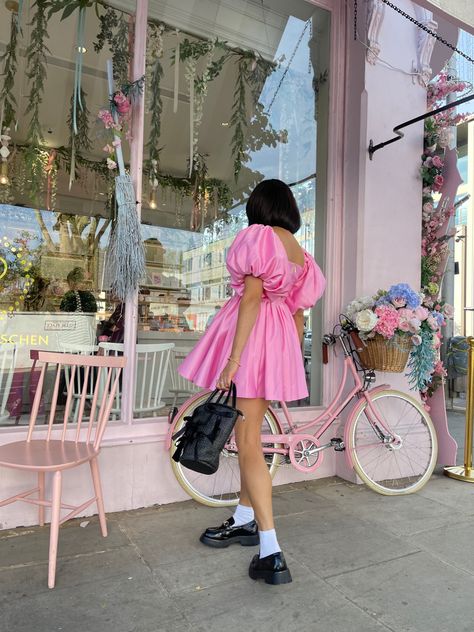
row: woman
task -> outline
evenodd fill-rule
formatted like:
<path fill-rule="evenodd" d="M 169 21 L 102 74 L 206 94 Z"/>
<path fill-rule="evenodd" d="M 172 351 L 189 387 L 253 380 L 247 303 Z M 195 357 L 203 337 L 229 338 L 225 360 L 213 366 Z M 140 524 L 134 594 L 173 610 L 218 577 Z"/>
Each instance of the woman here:
<path fill-rule="evenodd" d="M 218 548 L 237 542 L 243 545 L 260 544 L 260 554 L 253 557 L 248 574 L 254 579 L 264 578 L 267 583 L 276 584 L 291 582 L 291 576 L 275 534 L 272 506 L 272 483 L 261 447 L 260 436 L 263 419 L 271 400 L 294 401 L 308 396 L 301 347 L 304 324 L 303 310 L 313 306 L 323 293 L 326 281 L 313 258 L 300 247 L 294 236 L 301 224 L 300 213 L 290 188 L 280 180 L 267 180 L 259 183 L 248 199 L 246 210 L 249 226 L 237 235 L 228 253 L 227 264 L 235 294 L 221 309 L 202 338 L 180 367 L 180 373 L 201 387 L 227 389 L 232 379 L 236 385 L 238 398 L 237 408 L 245 415 L 237 421 L 235 430 L 241 478 L 240 502 L 233 516 L 219 527 L 207 529 L 201 536 L 201 543 Z"/>
<path fill-rule="evenodd" d="M 85 274 L 83 268 L 77 267 L 70 271 L 67 277 L 67 282 L 70 289 L 65 294 L 60 304 L 60 311 L 67 312 L 78 312 L 93 313 L 97 312 L 97 304 L 94 295 L 88 290 L 81 289 L 85 279 Z"/>

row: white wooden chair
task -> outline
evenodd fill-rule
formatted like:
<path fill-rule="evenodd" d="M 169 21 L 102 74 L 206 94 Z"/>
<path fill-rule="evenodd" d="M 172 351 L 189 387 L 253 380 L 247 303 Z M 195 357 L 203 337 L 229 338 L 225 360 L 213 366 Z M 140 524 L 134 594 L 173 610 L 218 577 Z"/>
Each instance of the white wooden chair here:
<path fill-rule="evenodd" d="M 85 397 L 86 401 L 91 402 L 93 398 L 95 383 L 91 374 L 88 378 L 88 384 L 85 389 L 84 395 L 84 371 L 80 370 L 75 372 L 73 384 L 73 421 L 77 422 L 81 398 Z M 59 346 L 62 353 L 81 355 L 93 355 L 97 353 L 98 349 L 98 345 L 87 345 L 68 343 L 61 343 Z M 65 380 L 69 385 L 69 366 L 64 365 Z"/>
<path fill-rule="evenodd" d="M 171 387 L 169 391 L 174 397 L 172 405 L 173 410 L 176 407 L 179 397 L 184 395 L 185 398 L 189 397 L 202 389 L 180 375 L 178 371 L 178 368 L 181 363 L 187 356 L 190 350 L 191 349 L 185 348 L 175 347 L 172 352 L 171 357 L 171 369 L 170 373 L 171 381 Z"/>
<path fill-rule="evenodd" d="M 7 420 L 9 418 L 10 414 L 7 408 L 8 399 L 10 394 L 16 364 L 17 350 L 15 346 L 6 345 L 2 348 L 0 348 L 0 422 Z"/>
<path fill-rule="evenodd" d="M 134 388 L 134 414 L 140 414 L 147 413 L 154 414 L 166 405 L 162 398 L 166 378 L 169 366 L 171 354 L 174 347 L 174 343 L 166 343 L 162 344 L 136 344 L 136 378 Z M 120 343 L 114 343 L 100 342 L 99 347 L 105 355 L 117 356 L 124 353 L 124 345 Z M 120 416 L 121 406 L 121 386 L 117 392 L 112 412 L 113 417 Z"/>

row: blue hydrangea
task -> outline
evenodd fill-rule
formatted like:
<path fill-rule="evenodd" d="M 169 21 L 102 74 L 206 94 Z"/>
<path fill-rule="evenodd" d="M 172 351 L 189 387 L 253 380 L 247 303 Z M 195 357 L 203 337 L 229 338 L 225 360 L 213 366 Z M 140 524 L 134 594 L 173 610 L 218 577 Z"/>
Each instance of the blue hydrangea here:
<path fill-rule="evenodd" d="M 386 296 L 384 296 L 385 302 L 392 301 L 395 299 L 402 299 L 406 301 L 406 307 L 411 309 L 415 309 L 420 306 L 421 303 L 419 294 L 412 289 L 408 284 L 404 283 L 399 283 L 390 287 Z"/>
<path fill-rule="evenodd" d="M 439 327 L 441 327 L 445 325 L 445 318 L 441 312 L 435 310 L 431 312 L 431 316 L 435 319 Z"/>

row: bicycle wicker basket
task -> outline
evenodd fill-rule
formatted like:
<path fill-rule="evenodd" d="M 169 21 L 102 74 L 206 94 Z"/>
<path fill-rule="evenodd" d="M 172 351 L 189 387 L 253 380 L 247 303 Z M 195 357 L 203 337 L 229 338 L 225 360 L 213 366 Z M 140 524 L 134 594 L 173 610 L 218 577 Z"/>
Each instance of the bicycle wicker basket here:
<path fill-rule="evenodd" d="M 366 340 L 364 349 L 358 353 L 361 363 L 364 368 L 390 372 L 400 373 L 404 371 L 412 345 L 411 340 L 409 336 L 396 336 L 392 339 L 388 340 L 379 334 L 376 334 L 374 338 Z"/>

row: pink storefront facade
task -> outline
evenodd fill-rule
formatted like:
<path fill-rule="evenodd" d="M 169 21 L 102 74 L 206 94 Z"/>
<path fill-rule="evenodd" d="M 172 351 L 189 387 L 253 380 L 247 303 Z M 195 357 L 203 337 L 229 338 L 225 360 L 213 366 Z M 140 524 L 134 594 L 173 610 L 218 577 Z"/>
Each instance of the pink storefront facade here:
<path fill-rule="evenodd" d="M 184 32 L 191 15 L 196 36 L 204 36 L 211 6 L 219 9 L 210 35 L 227 39 L 229 45 L 250 48 L 251 33 L 244 25 L 260 20 L 254 39 L 271 44 L 262 47 L 262 56 L 283 56 L 282 73 L 273 84 L 273 94 L 284 91 L 286 65 L 302 63 L 301 48 L 291 57 L 301 26 L 312 21 L 306 32 L 318 62 L 304 81 L 319 82 L 310 132 L 309 151 L 314 154 L 315 201 L 307 204 L 308 216 L 304 245 L 312 249 L 327 278 L 327 289 L 323 299 L 307 318 L 313 331 L 306 360 L 310 399 L 290 406 L 296 422 L 309 420 L 335 394 L 342 358 L 332 357 L 329 364 L 322 366 L 319 345 L 321 334 L 332 329 L 345 305 L 356 297 L 371 294 L 394 283 L 404 282 L 420 288 L 421 190 L 419 167 L 423 144 L 423 123 L 408 126 L 403 140 L 380 151 L 370 160 L 368 149 L 370 141 L 379 142 L 391 137 L 393 127 L 426 111 L 426 83 L 434 70 L 440 71 L 451 51 L 437 44 L 433 52 L 433 41 L 413 24 L 377 0 L 359 2 L 356 26 L 353 3 L 342 0 L 323 0 L 267 3 L 262 15 L 261 3 L 242 3 L 239 28 L 234 21 L 238 3 L 212 1 L 199 9 L 184 6 L 198 3 L 168 3 L 136 1 L 134 51 L 131 79 L 135 80 L 147 72 L 147 19 L 160 20 Z M 172 403 L 172 396 L 158 413 L 137 413 L 135 384 L 141 379 L 135 345 L 170 340 L 179 348 L 188 349 L 204 328 L 213 302 L 219 305 L 225 298 L 220 289 L 206 291 L 205 262 L 222 257 L 208 239 L 205 246 L 191 239 L 181 260 L 194 309 L 184 310 L 189 327 L 159 329 L 144 323 L 144 303 L 154 296 L 152 283 L 124 308 L 124 353 L 128 359 L 121 392 L 120 411 L 108 426 L 100 458 L 106 511 L 119 511 L 188 499 L 173 475 L 166 446 L 168 427 L 167 411 Z M 147 129 L 146 97 L 134 106 L 129 161 L 145 231 L 150 224 L 158 225 L 160 220 L 148 221 L 154 208 L 149 193 L 165 199 L 162 185 L 154 186 L 147 165 Z M 397 0 L 398 7 L 430 28 L 452 34 L 457 30 L 442 17 L 408 0 Z M 16 503 L 0 511 L 0 529 L 38 523 L 35 508 Z M 440 463 L 453 464 L 455 446 L 447 432 L 442 398 L 432 410 L 440 444 Z M 299 160 L 285 154 L 285 146 L 279 149 L 278 168 L 265 170 L 263 158 L 256 169 L 266 177 L 282 177 L 299 186 L 308 174 L 299 167 L 285 173 L 285 161 L 291 165 Z M 312 479 L 336 475 L 355 480 L 342 455 L 330 451 Z M 90 496 L 89 472 L 80 468 L 64 480 L 64 498 Z M 25 486 L 17 472 L 1 471 L 1 483 L 5 498 Z M 21 422 L 0 425 L 0 444 L 16 441 L 25 430 Z M 291 138 L 290 113 L 298 107 L 290 92 L 278 113 Z M 280 21 L 291 25 L 288 49 L 271 43 Z M 275 486 L 309 477 L 288 468 L 280 468 L 274 481 Z M 408 392 L 409 386 L 403 374 L 378 374 L 378 379 Z M 166 108 L 173 109 L 173 69 L 169 68 L 169 81 Z M 164 156 L 174 135 L 172 118 L 165 118 L 168 143 L 164 145 Z M 201 281 L 193 282 L 193 256 L 204 262 L 199 269 Z M 165 243 L 150 231 L 150 248 Z M 130 10 L 130 2 L 115 2 L 116 10 Z M 211 155 L 209 162 L 209 174 L 221 158 Z M 13 331 L 16 316 L 5 324 L 7 335 Z M 161 298 L 147 310 L 158 314 Z M 188 135 L 183 140 L 183 154 L 189 151 Z M 313 195 L 313 189 L 304 189 L 300 196 Z M 228 122 L 221 116 L 219 123 L 225 129 Z M 226 145 L 212 149 L 228 153 Z M 267 163 L 278 164 L 272 153 Z M 298 154 L 300 145 L 288 146 Z M 99 287 L 94 292 L 99 302 Z"/>

